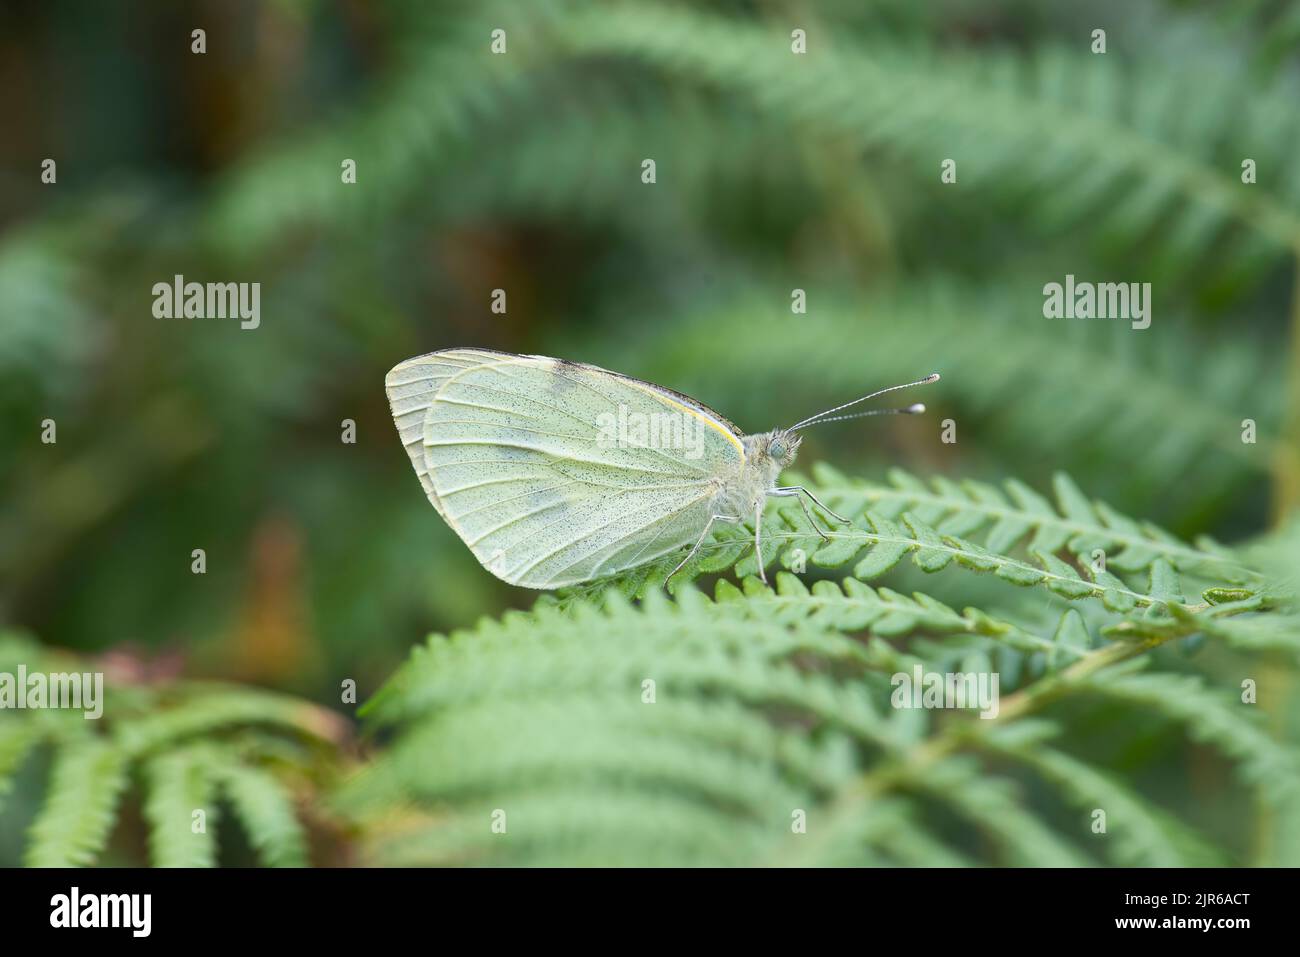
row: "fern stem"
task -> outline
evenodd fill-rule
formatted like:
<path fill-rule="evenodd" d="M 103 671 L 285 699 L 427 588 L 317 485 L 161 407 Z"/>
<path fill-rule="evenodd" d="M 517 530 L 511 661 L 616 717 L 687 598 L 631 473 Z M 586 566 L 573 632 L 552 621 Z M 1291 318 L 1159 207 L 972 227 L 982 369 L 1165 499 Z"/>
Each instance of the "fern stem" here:
<path fill-rule="evenodd" d="M 862 815 L 869 804 L 895 788 L 912 786 L 944 759 L 952 756 L 977 736 L 1027 716 L 1070 685 L 1087 678 L 1102 670 L 1142 654 L 1172 639 L 1172 634 L 1113 644 L 1092 651 L 1061 671 L 1044 677 L 1034 684 L 1013 694 L 1001 702 L 997 716 L 990 719 L 954 722 L 934 737 L 909 751 L 897 751 L 895 760 L 858 778 L 834 798 L 828 807 L 826 825 L 794 842 L 786 841 L 773 864 L 779 866 L 807 866 L 816 862 L 826 846 Z"/>
<path fill-rule="evenodd" d="M 828 496 L 846 497 L 856 494 L 864 497 L 873 504 L 891 501 L 905 503 L 907 508 L 915 510 L 919 504 L 983 514 L 991 520 L 1022 518 L 1024 514 L 1023 510 L 976 501 L 967 498 L 955 499 L 935 493 L 918 493 L 914 491 L 882 486 L 872 486 L 861 489 L 828 489 L 823 485 L 823 492 Z M 1173 560 L 1198 561 L 1214 560 L 1248 571 L 1240 562 L 1208 555 L 1204 552 L 1191 546 L 1159 540 L 1107 527 L 1105 534 L 1123 547 L 1137 547 L 1154 550 Z M 1060 530 L 1071 537 L 1097 533 L 1098 526 L 1075 521 L 1065 517 L 1040 516 L 1035 515 L 1035 524 Z"/>
<path fill-rule="evenodd" d="M 1056 584 L 1065 587 L 1078 586 L 1082 580 L 1045 569 L 1023 560 L 1000 555 L 994 557 L 999 564 L 1049 585 Z M 914 548 L 919 544 L 916 539 L 882 534 L 856 529 L 849 532 L 828 531 L 827 536 L 831 542 L 860 542 L 862 547 L 881 544 Z M 1137 605 L 1145 607 L 1163 607 L 1173 603 L 1124 587 L 1115 586 L 1109 589 L 1133 600 Z M 764 529 L 764 541 L 788 543 L 807 541 L 809 535 L 795 532 L 772 532 Z M 925 543 L 924 548 L 944 553 L 954 559 L 965 557 L 969 552 L 944 540 L 938 543 Z M 1089 597 L 1101 597 L 1105 588 L 1093 585 Z M 712 542 L 700 547 L 703 552 Z M 731 543 L 717 543 L 720 548 Z"/>

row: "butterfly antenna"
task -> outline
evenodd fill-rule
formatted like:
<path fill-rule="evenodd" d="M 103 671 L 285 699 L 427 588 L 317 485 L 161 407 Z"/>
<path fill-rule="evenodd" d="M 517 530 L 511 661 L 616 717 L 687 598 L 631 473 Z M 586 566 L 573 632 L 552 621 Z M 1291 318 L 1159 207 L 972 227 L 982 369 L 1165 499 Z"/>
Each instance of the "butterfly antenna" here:
<path fill-rule="evenodd" d="M 906 388 L 938 381 L 940 377 L 938 373 L 933 373 L 920 380 L 886 388 L 832 408 L 820 412 L 792 426 L 786 431 L 793 432 L 817 424 L 881 414 L 918 414 L 925 411 L 925 406 L 919 403 L 904 408 L 867 411 L 840 416 L 834 416 L 835 413 L 881 395 Z"/>
<path fill-rule="evenodd" d="M 814 422 L 804 426 L 806 428 L 815 425 L 847 420 L 876 415 L 905 414 L 920 414 L 926 412 L 926 406 L 920 402 L 907 407 L 865 411 L 851 414 L 818 419 Z"/>

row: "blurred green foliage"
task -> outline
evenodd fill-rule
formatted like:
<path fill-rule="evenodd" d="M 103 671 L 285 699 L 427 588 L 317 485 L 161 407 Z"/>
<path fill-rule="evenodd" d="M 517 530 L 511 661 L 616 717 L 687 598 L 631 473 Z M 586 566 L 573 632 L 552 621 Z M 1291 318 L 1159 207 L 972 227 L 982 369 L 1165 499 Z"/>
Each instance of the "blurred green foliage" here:
<path fill-rule="evenodd" d="M 872 389 L 940 370 L 927 419 L 840 424 L 809 434 L 800 465 L 823 459 L 852 474 L 879 477 L 896 461 L 921 474 L 1046 484 L 1065 469 L 1091 494 L 1180 534 L 1246 543 L 1277 527 L 1300 500 L 1300 308 L 1294 291 L 1300 220 L 1295 8 L 1257 0 L 1234 3 L 828 2 L 331 2 L 19 3 L 0 10 L 0 497 L 0 620 L 83 656 L 112 652 L 175 674 L 274 688 L 338 709 L 340 682 L 355 679 L 363 701 L 396 670 L 418 639 L 534 602 L 486 574 L 427 504 L 397 442 L 382 389 L 384 371 L 408 356 L 458 344 L 555 355 L 605 366 L 690 393 L 752 432 L 773 427 Z M 1190 788 L 1211 832 L 1235 820 L 1233 860 L 1259 860 L 1279 824 L 1174 735 L 1153 733 L 1110 765 L 1152 777 L 1161 793 Z M 1153 325 L 1044 319 L 1041 288 L 1069 273 L 1083 280 L 1153 282 Z M 179 273 L 191 280 L 261 282 L 262 325 L 154 318 L 151 288 Z M 1064 598 L 990 598 L 989 585 L 894 569 L 889 585 L 935 589 L 947 601 L 1058 619 Z M 0 864 L 20 860 L 19 830 L 37 815 L 45 785 L 29 773 L 0 810 Z M 1236 655 L 1213 650 L 1204 669 L 1233 687 L 1243 667 Z M 1256 668 L 1277 689 L 1295 681 L 1290 666 L 1270 659 Z M 494 288 L 508 290 L 508 314 L 489 312 Z M 807 31 L 808 55 L 789 52 L 793 28 Z M 808 313 L 791 314 L 792 289 L 807 290 Z M 957 422 L 956 444 L 937 441 L 942 419 Z M 957 159 L 957 183 L 939 182 L 943 159 Z M 1089 52 L 1094 28 L 1107 29 L 1107 53 Z M 495 28 L 507 30 L 508 53 L 489 52 Z M 192 29 L 206 30 L 207 53 L 190 53 Z M 1256 160 L 1258 183 L 1241 183 L 1242 159 Z M 656 159 L 657 183 L 641 183 L 642 159 Z M 40 181 L 44 158 L 57 160 L 57 184 Z M 340 182 L 342 160 L 356 160 L 357 183 Z M 191 574 L 193 549 L 206 550 L 207 573 Z M 57 444 L 41 442 L 45 419 L 57 423 Z M 356 444 L 340 441 L 345 419 L 357 423 Z M 1258 441 L 1242 443 L 1245 418 L 1257 422 Z"/>

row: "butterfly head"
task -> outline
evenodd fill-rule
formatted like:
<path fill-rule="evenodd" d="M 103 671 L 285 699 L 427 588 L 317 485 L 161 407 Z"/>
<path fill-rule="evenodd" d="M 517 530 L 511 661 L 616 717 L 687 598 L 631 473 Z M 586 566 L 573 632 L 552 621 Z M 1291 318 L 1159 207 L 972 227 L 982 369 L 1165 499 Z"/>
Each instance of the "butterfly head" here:
<path fill-rule="evenodd" d="M 765 451 L 772 461 L 782 469 L 788 468 L 795 460 L 803 436 L 783 430 L 776 430 L 767 435 L 767 443 Z"/>

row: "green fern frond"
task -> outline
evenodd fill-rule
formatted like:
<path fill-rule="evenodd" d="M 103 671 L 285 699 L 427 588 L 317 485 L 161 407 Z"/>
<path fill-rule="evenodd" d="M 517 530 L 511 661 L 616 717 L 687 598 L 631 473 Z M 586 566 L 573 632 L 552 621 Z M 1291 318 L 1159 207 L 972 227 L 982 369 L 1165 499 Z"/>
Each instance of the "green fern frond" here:
<path fill-rule="evenodd" d="M 1052 730 L 1099 707 L 1120 708 L 1126 727 L 1159 726 L 1172 719 L 1223 751 L 1265 801 L 1279 807 L 1294 797 L 1298 753 L 1230 706 L 1198 676 L 1133 672 L 1167 642 L 1285 615 L 1265 577 L 1236 552 L 1205 540 L 1192 545 L 1089 499 L 1068 478 L 1057 478 L 1054 503 L 1014 481 L 1003 491 L 976 483 L 922 482 L 901 473 L 887 484 L 853 481 L 819 467 L 819 495 L 862 521 L 823 544 L 797 507 L 776 512 L 765 535 L 775 552 L 805 546 L 810 563 L 856 573 L 808 585 L 786 570 L 768 588 L 755 579 L 749 540 L 721 536 L 710 556 L 686 573 L 733 570 L 741 584 L 721 578 L 713 600 L 685 584 L 666 597 L 660 569 L 538 600 L 534 609 L 428 641 L 363 710 L 371 723 L 396 729 L 396 742 L 340 794 L 343 811 L 373 821 L 375 808 L 407 807 L 425 815 L 369 830 L 371 853 L 382 863 L 640 862 L 687 863 L 869 864 L 974 860 L 1026 865 L 1223 863 L 1230 856 L 1110 774 L 1048 741 Z M 958 611 L 935 597 L 867 585 L 856 574 L 880 574 L 907 557 L 924 570 L 965 567 L 1075 600 L 1046 633 L 993 605 Z M 916 667 L 934 672 L 1007 673 L 1000 706 L 979 718 L 901 707 L 895 697 L 898 677 Z M 1116 572 L 1086 571 L 1062 558 L 1095 549 L 1111 551 Z M 1067 826 L 1042 798 L 1043 784 L 1072 808 Z M 1108 833 L 1094 834 L 1087 813 L 1099 808 L 1107 813 Z M 1007 766 L 1034 779 L 1032 786 L 1003 775 Z"/>
<path fill-rule="evenodd" d="M 218 860 L 217 825 L 221 798 L 228 801 L 261 861 L 270 866 L 300 866 L 307 861 L 305 829 L 284 778 L 318 791 L 329 782 L 349 726 L 338 714 L 286 695 L 228 684 L 189 682 L 137 685 L 109 678 L 101 718 L 89 722 L 80 711 L 52 708 L 28 712 L 0 724 L 0 795 L 25 755 L 42 743 L 53 748 L 53 765 L 39 812 L 29 831 L 24 859 L 36 866 L 80 866 L 94 864 L 105 848 L 118 815 L 119 800 L 131 780 L 140 785 L 130 793 L 148 825 L 149 857 L 155 867 L 212 867 Z M 0 634 L 0 671 L 25 663 L 29 670 L 86 670 L 84 663 L 48 651 L 26 638 Z M 194 811 L 203 811 L 203 827 L 195 829 Z"/>
<path fill-rule="evenodd" d="M 968 537 L 983 531 L 985 549 L 1000 554 L 1027 540 L 1028 552 L 1050 555 L 1062 550 L 1087 558 L 1097 551 L 1104 553 L 1106 567 L 1125 572 L 1152 570 L 1161 559 L 1170 569 L 1228 581 L 1258 581 L 1259 577 L 1229 551 L 1206 537 L 1195 545 L 1186 544 L 1151 523 L 1139 523 L 1101 502 L 1091 501 L 1065 473 L 1057 472 L 1053 481 L 1055 504 L 1015 479 L 1006 480 L 1003 491 L 987 483 L 968 481 L 957 483 L 940 476 L 927 483 L 900 469 L 890 469 L 888 487 L 868 482 L 852 482 L 830 467 L 820 463 L 815 470 L 819 489 L 846 508 L 878 514 L 891 519 L 908 512 L 944 535 Z"/>
<path fill-rule="evenodd" d="M 1054 231 L 1084 223 L 1098 235 L 1151 244 L 1173 269 L 1186 271 L 1216 248 L 1224 271 L 1257 270 L 1293 246 L 1300 233 L 1300 179 L 1285 172 L 1296 123 L 1280 124 L 1294 93 L 1282 80 L 1264 85 L 1245 72 L 1210 84 L 1202 71 L 1129 61 L 1121 69 L 1083 53 L 1041 50 L 1033 60 L 1008 52 L 937 53 L 869 31 L 865 42 L 852 31 L 816 30 L 809 56 L 791 57 L 788 37 L 751 19 L 647 4 L 552 2 L 528 6 L 488 4 L 461 18 L 419 17 L 407 29 L 413 41 L 378 97 L 356 104 L 304 144 L 260 156 L 233 175 L 210 213 L 212 235 L 253 248 L 300 222 L 350 223 L 418 197 L 429 175 L 465 157 L 489 155 L 487 171 L 468 168 L 469 189 L 449 206 L 491 209 L 498 199 L 478 184 L 504 184 L 524 202 L 589 210 L 580 182 L 611 183 L 636 143 L 678 141 L 621 121 L 630 110 L 609 111 L 606 89 L 640 65 L 657 71 L 648 99 L 652 105 L 704 91 L 716 95 L 701 127 L 725 126 L 739 99 L 751 105 L 758 137 L 789 142 L 792 133 L 856 148 L 884 149 L 932 178 L 939 157 L 960 156 L 964 182 Z M 376 188 L 363 194 L 338 189 L 338 161 L 362 141 L 372 146 L 359 160 Z M 733 144 L 730 149 L 686 151 L 673 167 L 694 183 L 699 164 L 723 173 L 722 157 L 751 155 Z M 1248 143 L 1261 168 L 1277 172 L 1247 190 L 1240 189 L 1238 157 L 1225 143 Z M 518 158 L 519 132 L 542 115 L 560 126 Z M 484 38 L 504 22 L 510 24 L 511 56 L 490 56 Z M 598 84 L 590 80 L 591 63 L 605 67 Z M 510 167 L 495 166 L 493 154 L 512 156 Z M 590 130 L 601 130 L 599 149 L 591 149 Z M 1188 124 L 1188 116 L 1210 117 L 1212 122 Z"/>
<path fill-rule="evenodd" d="M 1065 837 L 1047 826 L 1016 794 L 1013 782 L 991 776 L 975 761 L 964 755 L 934 764 L 927 771 L 923 781 L 914 783 L 933 797 L 951 803 L 963 816 L 968 818 L 1005 850 L 1007 863 L 1014 866 L 1077 867 L 1091 863 L 1090 859 Z"/>
<path fill-rule="evenodd" d="M 1208 605 L 1194 609 L 1174 604 L 1166 606 L 1171 614 L 1162 618 L 1133 618 L 1107 625 L 1101 630 L 1105 637 L 1128 640 L 1166 640 L 1197 635 L 1210 636 L 1246 652 L 1278 651 L 1294 657 L 1300 655 L 1300 616 L 1292 605 L 1277 605 L 1264 595 L 1249 595 L 1244 598 L 1237 598 L 1244 590 L 1232 588 L 1206 590 Z"/>
<path fill-rule="evenodd" d="M 209 768 L 212 755 L 207 749 L 201 747 L 171 751 L 145 761 L 143 773 L 148 792 L 143 811 L 149 826 L 150 861 L 154 867 L 211 867 L 216 865 L 217 851 L 216 838 L 218 815 L 214 782 Z M 195 831 L 195 811 L 203 811 L 203 826 Z"/>
<path fill-rule="evenodd" d="M 11 790 L 13 777 L 20 768 L 27 756 L 39 741 L 40 736 L 35 722 L 9 719 L 0 728 L 0 808 L 3 808 L 3 799 Z"/>
<path fill-rule="evenodd" d="M 788 624 L 805 618 L 814 624 L 848 632 L 869 630 L 875 635 L 888 638 L 919 634 L 957 635 L 962 634 L 987 636 L 1025 653 L 1054 651 L 1058 644 L 1013 622 L 995 619 L 976 608 L 966 608 L 961 614 L 937 599 L 918 591 L 909 597 L 884 587 L 874 588 L 851 576 L 836 582 L 825 580 L 814 582 L 810 590 L 796 575 L 783 571 L 776 574 L 773 587 L 762 586 L 756 578 L 745 578 L 743 592 L 723 578 L 716 585 L 718 602 L 737 601 L 736 610 L 748 616 Z M 693 596 L 683 594 L 684 601 Z"/>
<path fill-rule="evenodd" d="M 264 865 L 270 867 L 305 867 L 308 863 L 306 834 L 299 820 L 290 794 L 275 776 L 261 769 L 235 763 L 225 763 L 218 770 L 223 790 Z"/>
<path fill-rule="evenodd" d="M 509 22 L 514 43 L 519 44 L 557 15 L 564 5 L 547 0 L 522 8 L 513 3 L 476 4 L 468 16 L 449 19 L 443 13 L 410 24 L 399 69 L 383 85 L 382 92 L 292 145 L 281 145 L 231 173 L 208 212 L 206 226 L 212 239 L 232 252 L 246 255 L 287 230 L 309 223 L 351 224 L 394 209 L 426 184 L 432 167 L 511 103 L 528 97 L 536 55 L 490 56 L 486 43 L 494 27 Z M 339 188 L 341 158 L 355 158 L 362 177 L 384 188 L 366 197 Z M 368 152 L 357 155 L 358 143 L 371 144 Z"/>
<path fill-rule="evenodd" d="M 978 745 L 983 749 L 1022 762 L 1059 790 L 1074 805 L 1087 815 L 1101 809 L 1105 814 L 1105 829 L 1092 832 L 1108 857 L 1118 866 L 1149 866 L 1168 867 L 1217 865 L 1223 861 L 1204 840 L 1152 805 L 1146 802 L 1114 777 L 1077 758 L 1024 735 L 1028 721 L 1012 727 L 1014 734 L 994 733 L 978 737 Z M 1080 821 L 1091 829 L 1094 821 L 1089 818 Z M 1113 829 L 1117 839 L 1108 839 Z M 1060 729 L 1050 728 L 1049 735 Z"/>
<path fill-rule="evenodd" d="M 864 820 L 855 841 L 847 842 L 840 848 L 824 847 L 825 854 L 821 862 L 829 866 L 836 865 L 838 859 L 851 866 L 860 866 L 871 859 L 873 850 L 881 854 L 879 863 L 899 866 L 920 867 L 957 867 L 974 866 L 974 861 L 933 834 L 915 806 L 903 800 L 886 798 L 876 802 Z"/>
<path fill-rule="evenodd" d="M 809 626 L 802 629 L 744 619 L 711 618 L 707 633 L 698 628 L 698 618 L 663 600 L 652 600 L 654 615 L 646 615 L 630 604 L 612 596 L 600 610 L 584 609 L 576 614 L 543 607 L 525 622 L 516 616 L 498 624 L 485 622 L 474 632 L 434 641 L 418 650 L 381 693 L 366 705 L 365 712 L 381 724 L 409 718 L 452 700 L 464 705 L 508 689 L 510 696 L 539 702 L 541 698 L 567 694 L 593 686 L 638 687 L 652 679 L 658 688 L 697 696 L 715 693 L 746 703 L 804 711 L 866 742 L 888 743 L 891 733 L 864 690 L 802 672 L 784 663 L 793 654 L 814 651 L 827 660 L 860 661 L 863 650 L 842 636 Z M 503 666 L 485 670 L 479 656 L 495 648 L 502 654 Z M 575 626 L 606 638 L 593 644 L 575 641 Z M 637 641 L 629 646 L 614 636 L 635 633 Z"/>
<path fill-rule="evenodd" d="M 58 867 L 81 866 L 91 863 L 107 843 L 115 820 L 118 800 L 128 781 L 128 764 L 121 752 L 107 743 L 87 736 L 84 740 L 66 746 L 57 753 L 51 775 L 48 799 L 31 827 L 25 861 L 28 867 Z"/>
<path fill-rule="evenodd" d="M 425 765 L 411 771 L 410 788 L 415 795 L 452 797 L 505 789 L 523 780 L 539 787 L 573 787 L 603 781 L 668 791 L 721 807 L 733 814 L 759 819 L 806 804 L 807 775 L 818 775 L 816 764 L 793 767 L 782 759 L 772 763 L 773 742 L 765 740 L 757 753 L 738 750 L 735 741 L 719 741 L 713 728 L 705 729 L 693 701 L 679 707 L 674 700 L 652 707 L 613 694 L 570 701 L 522 701 L 508 707 L 495 699 L 483 706 L 462 708 L 428 725 L 405 742 L 397 761 L 410 766 L 420 754 Z M 457 752 L 456 741 L 490 742 L 492 746 L 467 754 Z M 597 736 L 584 733 L 591 721 L 602 721 L 610 733 Z M 751 718 L 744 732 L 757 740 L 757 719 Z"/>
<path fill-rule="evenodd" d="M 1274 256 L 1293 247 L 1300 234 L 1300 177 L 1282 173 L 1268 196 L 1240 189 L 1238 157 L 1224 154 L 1222 142 L 1248 142 L 1276 170 L 1289 170 L 1287 146 L 1297 130 L 1288 106 L 1293 93 L 1281 82 L 1263 90 L 1247 75 L 1207 85 L 1202 73 L 1134 62 L 1119 70 L 1087 54 L 1042 50 L 1032 62 L 1011 54 L 929 55 L 917 48 L 826 41 L 814 56 L 791 58 L 786 35 L 745 21 L 676 8 L 619 3 L 580 11 L 562 21 L 561 42 L 580 52 L 638 57 L 669 73 L 743 93 L 766 110 L 807 126 L 824 128 L 865 147 L 883 145 L 932 171 L 939 157 L 960 155 L 973 183 L 987 191 L 1050 190 L 1051 196 L 1033 205 L 1042 220 L 1058 229 L 1107 211 L 1106 230 L 1136 239 L 1163 225 L 1166 252 L 1184 267 L 1199 260 L 1228 226 L 1238 222 L 1271 245 Z M 1264 251 L 1248 237 L 1232 255 L 1237 262 L 1258 260 Z M 1218 123 L 1194 126 L 1184 122 L 1189 115 L 1213 117 Z M 1055 188 L 1066 177 L 1075 184 L 1068 192 Z M 1292 122 L 1276 129 L 1277 116 L 1291 116 Z M 1207 108 L 1207 102 L 1223 103 L 1223 110 Z"/>
<path fill-rule="evenodd" d="M 1245 781 L 1278 805 L 1296 799 L 1300 794 L 1300 757 L 1294 749 L 1281 744 L 1268 734 L 1252 706 L 1212 692 L 1194 677 L 1165 674 L 1132 674 L 1115 677 L 1096 676 L 1080 684 L 1081 688 L 1114 699 L 1133 703 L 1183 723 L 1194 739 L 1213 746 L 1232 759 Z"/>
<path fill-rule="evenodd" d="M 400 866 L 509 864 L 555 866 L 674 866 L 693 865 L 739 866 L 761 858 L 773 843 L 765 827 L 666 791 L 632 791 L 588 785 L 583 788 L 546 790 L 521 789 L 511 793 L 504 805 L 490 801 L 467 802 L 412 833 L 404 830 L 393 836 L 378 832 L 371 850 L 376 862 Z"/>
<path fill-rule="evenodd" d="M 1007 496 L 985 483 L 967 483 L 962 487 L 940 478 L 931 487 L 903 472 L 894 472 L 892 486 L 849 482 L 826 466 L 817 465 L 815 494 L 855 521 L 821 533 L 811 527 L 798 505 L 783 505 L 764 519 L 765 567 L 782 564 L 789 568 L 801 561 L 829 570 L 853 564 L 853 576 L 873 580 L 908 558 L 920 570 L 933 574 L 951 566 L 991 574 L 1010 585 L 1045 588 L 1069 600 L 1097 599 L 1110 611 L 1124 613 L 1153 609 L 1166 614 L 1187 604 L 1178 568 L 1216 585 L 1216 596 L 1227 586 L 1239 595 L 1252 596 L 1262 589 L 1262 576 L 1208 538 L 1190 546 L 1150 523 L 1138 524 L 1102 503 L 1091 503 L 1065 475 L 1056 477 L 1057 507 L 1020 482 L 1009 483 Z M 668 584 L 674 591 L 696 576 L 732 568 L 739 578 L 758 573 L 751 531 L 724 529 Z M 626 594 L 643 596 L 661 587 L 678 559 L 671 557 L 625 574 L 615 582 L 599 582 L 562 592 L 564 603 L 592 597 L 613 584 Z M 1061 550 L 1076 555 L 1073 564 L 1056 556 Z M 933 605 L 930 612 L 943 615 L 943 605 Z M 944 530 L 960 530 L 982 542 Z M 921 518 L 922 514 L 939 524 L 936 528 Z M 1105 564 L 1093 557 L 1101 551 Z"/>
<path fill-rule="evenodd" d="M 275 726 L 283 730 L 327 742 L 336 741 L 345 733 L 345 724 L 332 713 L 288 696 L 254 689 L 214 684 L 194 684 L 187 695 L 169 708 L 152 709 L 122 720 L 114 727 L 114 736 L 119 746 L 131 755 L 141 755 L 197 737 L 215 734 L 226 728 L 253 725 Z"/>

